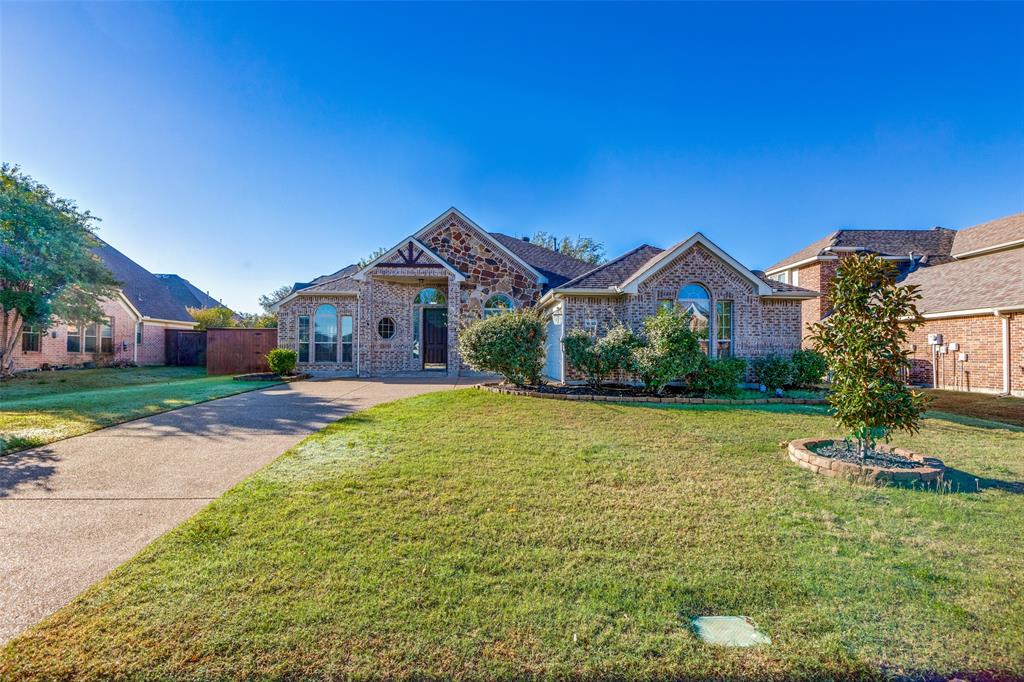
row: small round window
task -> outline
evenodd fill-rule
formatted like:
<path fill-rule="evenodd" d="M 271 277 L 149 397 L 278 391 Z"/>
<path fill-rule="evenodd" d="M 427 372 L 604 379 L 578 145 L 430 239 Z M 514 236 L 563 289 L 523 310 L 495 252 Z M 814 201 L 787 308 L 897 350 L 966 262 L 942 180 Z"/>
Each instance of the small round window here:
<path fill-rule="evenodd" d="M 396 325 L 394 319 L 390 317 L 383 317 L 378 324 L 378 334 L 384 339 L 390 339 L 396 334 Z"/>

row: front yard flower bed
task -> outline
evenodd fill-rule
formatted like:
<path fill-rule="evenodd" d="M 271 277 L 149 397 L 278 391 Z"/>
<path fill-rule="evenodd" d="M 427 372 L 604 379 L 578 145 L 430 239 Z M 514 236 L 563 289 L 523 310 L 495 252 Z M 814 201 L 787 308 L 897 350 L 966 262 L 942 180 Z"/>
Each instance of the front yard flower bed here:
<path fill-rule="evenodd" d="M 734 404 L 741 405 L 764 404 L 791 404 L 826 405 L 827 401 L 823 398 L 778 397 L 740 398 L 688 395 L 684 393 L 670 393 L 673 387 L 669 387 L 663 394 L 659 395 L 646 391 L 641 388 L 621 385 L 607 385 L 597 388 L 586 385 L 560 385 L 548 384 L 527 388 L 501 383 L 480 384 L 478 388 L 495 393 L 551 399 L 595 401 L 630 402 L 673 404 Z"/>
<path fill-rule="evenodd" d="M 873 454 L 861 461 L 848 455 L 851 451 L 842 441 L 801 439 L 792 441 L 788 445 L 789 459 L 803 468 L 825 476 L 863 480 L 868 482 L 935 483 L 943 478 L 945 467 L 941 460 L 904 449 L 882 444 L 875 445 Z"/>

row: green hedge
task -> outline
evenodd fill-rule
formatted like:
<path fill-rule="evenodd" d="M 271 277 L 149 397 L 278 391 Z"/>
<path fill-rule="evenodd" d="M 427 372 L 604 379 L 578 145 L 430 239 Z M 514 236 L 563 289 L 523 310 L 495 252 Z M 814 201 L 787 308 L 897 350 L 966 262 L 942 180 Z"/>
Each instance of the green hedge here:
<path fill-rule="evenodd" d="M 539 384 L 545 355 L 546 328 L 544 322 L 536 312 L 531 310 L 516 310 L 471 323 L 461 330 L 459 337 L 459 349 L 463 360 L 475 370 L 500 374 L 506 380 L 513 384 L 523 386 Z"/>

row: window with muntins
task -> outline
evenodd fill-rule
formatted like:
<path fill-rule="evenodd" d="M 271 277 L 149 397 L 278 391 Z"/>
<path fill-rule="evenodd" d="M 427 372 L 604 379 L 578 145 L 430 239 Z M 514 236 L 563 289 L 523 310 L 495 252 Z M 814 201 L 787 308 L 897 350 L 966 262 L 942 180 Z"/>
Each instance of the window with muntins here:
<path fill-rule="evenodd" d="M 74 325 L 69 325 L 67 331 L 67 343 L 66 348 L 68 353 L 77 353 L 81 352 L 81 336 L 79 328 Z"/>
<path fill-rule="evenodd" d="M 100 352 L 109 354 L 114 352 L 113 351 L 112 320 L 108 319 L 103 322 L 100 326 Z"/>
<path fill-rule="evenodd" d="M 42 331 L 40 326 L 36 325 L 26 325 L 22 331 L 22 352 L 37 352 L 41 351 L 41 339 Z"/>
<path fill-rule="evenodd" d="M 733 301 L 729 300 L 720 300 L 716 302 L 716 319 L 715 324 L 717 344 L 717 353 L 719 357 L 731 357 L 733 353 Z"/>
<path fill-rule="evenodd" d="M 93 322 L 85 327 L 83 337 L 83 352 L 88 353 L 93 353 L 97 352 L 97 330 L 98 326 Z"/>
<path fill-rule="evenodd" d="M 298 362 L 303 363 L 309 362 L 310 358 L 310 316 L 298 316 L 297 342 L 298 346 L 297 350 L 298 356 Z"/>
<path fill-rule="evenodd" d="M 508 296 L 504 294 L 496 294 L 487 299 L 484 305 L 483 314 L 484 318 L 509 312 L 514 309 L 514 305 L 512 299 Z"/>
<path fill-rule="evenodd" d="M 385 317 L 378 321 L 378 333 L 381 338 L 385 339 L 389 339 L 393 338 L 396 332 L 396 327 L 395 320 L 390 317 Z"/>
<path fill-rule="evenodd" d="M 314 319 L 314 356 L 315 362 L 337 362 L 338 324 L 337 312 L 334 306 L 325 303 L 317 308 Z"/>

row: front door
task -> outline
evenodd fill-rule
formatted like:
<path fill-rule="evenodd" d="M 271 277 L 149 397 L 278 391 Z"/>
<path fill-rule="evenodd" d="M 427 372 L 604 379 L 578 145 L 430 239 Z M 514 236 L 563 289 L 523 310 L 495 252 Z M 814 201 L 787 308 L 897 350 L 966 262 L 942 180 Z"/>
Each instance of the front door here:
<path fill-rule="evenodd" d="M 444 369 L 447 365 L 447 310 L 443 308 L 423 308 L 423 369 Z"/>

